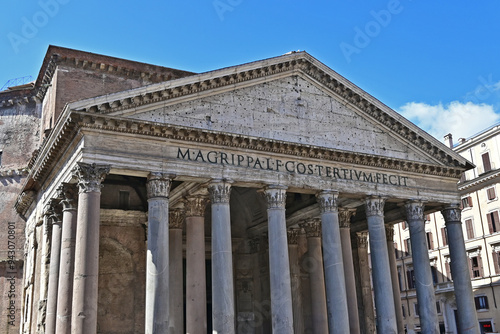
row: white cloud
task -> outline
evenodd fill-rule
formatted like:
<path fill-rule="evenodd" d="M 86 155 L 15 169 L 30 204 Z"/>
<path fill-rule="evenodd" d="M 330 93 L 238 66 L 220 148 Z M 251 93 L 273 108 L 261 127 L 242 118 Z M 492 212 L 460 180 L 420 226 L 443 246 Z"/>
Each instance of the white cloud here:
<path fill-rule="evenodd" d="M 454 101 L 446 105 L 441 104 L 435 105 L 430 105 L 423 103 L 410 102 L 400 107 L 399 112 L 405 117 L 442 142 L 446 134 L 451 133 L 455 141 L 459 138 L 467 138 L 487 128 L 500 121 L 500 115 L 495 112 L 493 106 L 486 104 L 475 104 L 471 102 L 463 103 L 458 101 Z"/>

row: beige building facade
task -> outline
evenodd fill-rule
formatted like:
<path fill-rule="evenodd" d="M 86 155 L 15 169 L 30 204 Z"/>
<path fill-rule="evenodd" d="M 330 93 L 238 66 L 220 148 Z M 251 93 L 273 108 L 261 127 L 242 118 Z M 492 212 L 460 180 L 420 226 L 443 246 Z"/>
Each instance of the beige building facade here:
<path fill-rule="evenodd" d="M 481 333 L 500 332 L 500 316 L 497 301 L 500 291 L 500 264 L 499 260 L 500 242 L 500 223 L 499 216 L 500 204 L 498 197 L 499 174 L 497 168 L 500 162 L 500 129 L 497 124 L 468 139 L 461 138 L 454 147 L 454 151 L 471 161 L 476 167 L 464 173 L 458 186 L 461 197 L 462 217 L 462 225 L 468 264 L 468 271 L 473 289 L 475 308 Z M 436 301 L 440 310 L 439 317 L 441 333 L 457 333 L 456 322 L 456 307 L 450 263 L 450 248 L 444 219 L 440 213 L 433 213 L 426 216 L 425 228 L 436 295 Z M 417 332 L 419 328 L 419 318 L 416 309 L 417 303 L 411 253 L 411 241 L 407 223 L 395 224 L 395 243 L 402 304 L 405 321 L 409 333 Z M 453 146 L 451 135 L 446 138 Z"/>
<path fill-rule="evenodd" d="M 463 173 L 474 165 L 305 52 L 299 52 L 200 74 L 128 63 L 136 72 L 115 64 L 126 61 L 59 48 L 46 61 L 48 72 L 42 75 L 48 87 L 43 100 L 41 132 L 46 135 L 31 163 L 15 208 L 26 221 L 26 247 L 21 326 L 22 333 L 375 333 L 403 333 L 399 289 L 395 288 L 397 266 L 385 229 L 406 218 L 410 228 L 421 323 L 424 333 L 438 331 L 437 313 L 425 232 L 425 213 L 442 210 L 452 249 L 449 253 L 459 322 L 463 333 L 478 333 L 472 288 L 468 274 L 468 250 L 464 246 L 457 183 Z M 80 78 L 134 75 L 138 87 L 126 88 L 105 95 L 58 100 L 69 86 L 63 83 L 69 71 Z M 373 277 L 368 270 L 368 243 Z"/>

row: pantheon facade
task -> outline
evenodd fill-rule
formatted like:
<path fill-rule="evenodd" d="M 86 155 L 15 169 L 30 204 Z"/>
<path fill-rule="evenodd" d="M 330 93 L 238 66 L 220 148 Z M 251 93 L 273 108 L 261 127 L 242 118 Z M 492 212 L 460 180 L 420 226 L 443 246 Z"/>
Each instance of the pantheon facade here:
<path fill-rule="evenodd" d="M 26 221 L 26 237 L 21 328 L 22 333 L 257 333 L 404 333 L 394 254 L 392 224 L 405 220 L 409 225 L 422 333 L 438 333 L 439 329 L 424 226 L 424 214 L 441 210 L 446 222 L 460 333 L 479 333 L 462 231 L 457 181 L 472 164 L 391 109 L 307 53 L 299 52 L 200 74 L 172 70 L 168 76 L 152 65 L 139 64 L 140 70 L 130 70 L 127 61 L 61 48 L 50 48 L 37 82 L 43 90 L 41 123 L 44 137 L 29 164 L 28 174 L 15 208 Z M 135 84 L 110 92 L 85 86 L 95 78 L 121 85 L 132 77 L 148 84 Z M 94 92 L 83 98 L 86 88 Z M 72 90 L 77 98 L 65 93 Z"/>

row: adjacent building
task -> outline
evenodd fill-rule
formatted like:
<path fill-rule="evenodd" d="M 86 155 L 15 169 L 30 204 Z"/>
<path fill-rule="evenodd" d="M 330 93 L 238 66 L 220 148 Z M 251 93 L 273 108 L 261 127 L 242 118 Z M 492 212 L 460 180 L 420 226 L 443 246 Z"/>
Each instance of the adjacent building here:
<path fill-rule="evenodd" d="M 500 201 L 498 196 L 500 181 L 500 125 L 495 125 L 468 139 L 459 138 L 457 145 L 453 145 L 451 135 L 446 138 L 455 151 L 473 163 L 476 167 L 464 173 L 458 185 L 461 198 L 462 216 L 462 225 L 468 264 L 468 271 L 474 292 L 474 302 L 481 333 L 500 332 L 500 314 L 497 301 L 500 295 L 500 221 L 499 217 Z M 453 291 L 453 277 L 450 265 L 450 254 L 449 241 L 444 220 L 440 212 L 426 215 L 425 230 L 434 286 L 436 291 L 436 299 L 441 333 L 457 333 L 456 322 L 456 300 Z M 404 320 L 408 333 L 419 332 L 420 326 L 415 287 L 415 277 L 411 253 L 411 241 L 408 225 L 404 222 L 395 226 L 394 246 L 397 259 L 398 276 Z"/>

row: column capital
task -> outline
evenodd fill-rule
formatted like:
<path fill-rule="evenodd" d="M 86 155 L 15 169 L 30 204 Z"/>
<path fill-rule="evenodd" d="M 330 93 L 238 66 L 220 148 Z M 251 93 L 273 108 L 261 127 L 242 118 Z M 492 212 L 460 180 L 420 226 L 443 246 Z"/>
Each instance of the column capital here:
<path fill-rule="evenodd" d="M 77 166 L 73 167 L 72 174 L 78 179 L 77 183 L 79 187 L 79 193 L 99 192 L 102 187 L 102 183 L 104 179 L 110 170 L 110 165 L 98 165 L 94 163 L 90 164 L 81 162 L 77 162 Z"/>
<path fill-rule="evenodd" d="M 168 198 L 172 181 L 175 175 L 167 173 L 155 172 L 150 172 L 147 177 L 147 182 L 146 186 L 147 190 L 147 198 L 149 199 L 157 197 L 164 197 Z"/>
<path fill-rule="evenodd" d="M 355 215 L 356 211 L 356 209 L 341 208 L 339 208 L 339 227 L 342 228 L 350 228 L 351 221 L 351 217 Z"/>
<path fill-rule="evenodd" d="M 48 204 L 46 208 L 47 208 L 47 210 L 45 214 L 50 218 L 51 218 L 51 224 L 60 224 L 62 221 L 62 207 L 61 200 L 58 198 L 53 198 L 51 199 L 50 199 Z"/>
<path fill-rule="evenodd" d="M 386 239 L 388 241 L 394 242 L 394 225 L 390 224 L 386 224 L 388 225 L 385 225 Z"/>
<path fill-rule="evenodd" d="M 208 202 L 208 198 L 206 196 L 202 195 L 195 195 L 187 197 L 184 200 L 185 216 L 188 217 L 203 217 L 205 213 L 205 209 Z"/>
<path fill-rule="evenodd" d="M 368 232 L 366 231 L 362 231 L 364 232 L 357 232 L 356 234 L 358 247 L 361 248 L 367 248 L 368 244 Z"/>
<path fill-rule="evenodd" d="M 337 212 L 338 210 L 338 191 L 325 190 L 316 194 L 317 201 L 320 207 L 320 211 L 321 213 L 330 212 Z"/>
<path fill-rule="evenodd" d="M 301 233 L 301 230 L 298 228 L 291 228 L 287 230 L 288 242 L 289 245 L 297 245 L 298 243 L 298 238 Z"/>
<path fill-rule="evenodd" d="M 231 180 L 212 180 L 208 185 L 208 189 L 210 200 L 212 204 L 221 203 L 229 203 L 231 190 Z"/>
<path fill-rule="evenodd" d="M 303 228 L 306 233 L 306 237 L 308 238 L 315 237 L 321 237 L 321 219 L 319 218 L 314 218 L 312 219 L 308 219 L 298 225 L 302 228 Z"/>
<path fill-rule="evenodd" d="M 447 224 L 456 223 L 461 223 L 461 211 L 460 207 L 456 204 L 453 204 L 441 210 L 441 212 L 445 220 L 446 225 Z"/>
<path fill-rule="evenodd" d="M 286 191 L 287 187 L 279 185 L 270 185 L 265 187 L 261 193 L 267 201 L 268 209 L 285 209 L 286 199 Z"/>
<path fill-rule="evenodd" d="M 384 197 L 376 196 L 368 196 L 365 201 L 366 215 L 367 217 L 374 216 L 384 216 L 384 209 L 385 199 Z"/>
<path fill-rule="evenodd" d="M 58 198 L 62 199 L 61 200 L 61 203 L 63 207 L 63 211 L 76 210 L 77 207 L 78 193 L 76 184 L 68 183 L 62 183 L 60 187 L 57 190 L 58 194 Z"/>
<path fill-rule="evenodd" d="M 411 221 L 424 221 L 424 203 L 421 201 L 409 201 L 405 204 L 406 214 L 406 215 L 408 223 Z"/>
<path fill-rule="evenodd" d="M 169 211 L 169 228 L 172 229 L 182 229 L 183 227 L 185 217 L 185 213 L 184 209 L 178 208 L 177 209 L 173 209 Z"/>

